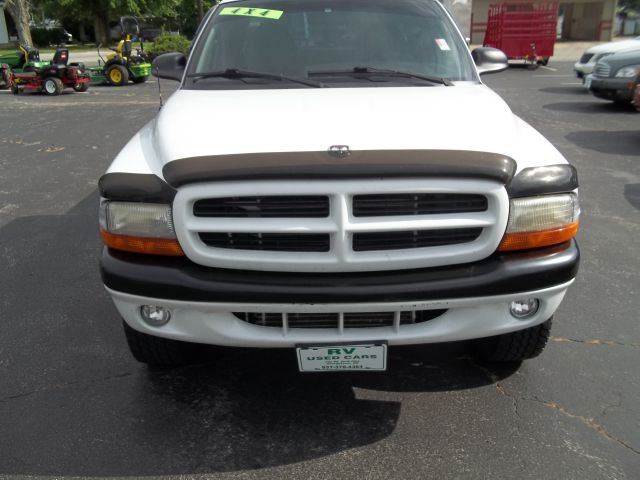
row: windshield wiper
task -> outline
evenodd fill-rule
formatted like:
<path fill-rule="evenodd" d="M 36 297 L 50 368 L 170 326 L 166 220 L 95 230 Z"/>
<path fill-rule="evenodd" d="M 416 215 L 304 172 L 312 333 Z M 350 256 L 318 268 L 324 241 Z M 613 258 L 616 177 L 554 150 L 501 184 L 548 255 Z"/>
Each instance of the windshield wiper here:
<path fill-rule="evenodd" d="M 352 69 L 348 70 L 320 71 L 312 71 L 308 72 L 308 77 L 319 76 L 332 76 L 336 75 L 340 76 L 361 75 L 382 75 L 421 79 L 433 83 L 442 84 L 446 86 L 453 86 L 453 83 L 447 78 L 433 76 L 389 69 L 382 69 L 371 67 L 361 66 L 357 66 Z"/>
<path fill-rule="evenodd" d="M 235 68 L 228 68 L 224 70 L 190 74 L 186 76 L 193 79 L 194 82 L 208 78 L 226 78 L 231 79 L 254 78 L 270 79 L 283 81 L 287 81 L 304 85 L 317 88 L 320 88 L 326 86 L 321 82 L 301 79 L 278 74 L 243 70 Z"/>

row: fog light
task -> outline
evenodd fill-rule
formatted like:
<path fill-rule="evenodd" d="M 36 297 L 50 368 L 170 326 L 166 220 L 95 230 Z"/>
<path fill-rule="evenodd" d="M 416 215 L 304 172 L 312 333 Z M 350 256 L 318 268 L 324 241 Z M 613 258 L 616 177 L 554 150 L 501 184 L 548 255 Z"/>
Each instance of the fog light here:
<path fill-rule="evenodd" d="M 164 307 L 158 306 L 149 305 L 145 305 L 140 308 L 140 312 L 142 317 L 145 322 L 151 326 L 155 327 L 159 327 L 164 325 L 168 323 L 171 317 L 170 311 Z"/>
<path fill-rule="evenodd" d="M 512 316 L 518 319 L 524 319 L 528 318 L 532 316 L 538 311 L 539 305 L 539 299 L 523 299 L 521 300 L 513 301 L 510 305 L 510 312 Z"/>

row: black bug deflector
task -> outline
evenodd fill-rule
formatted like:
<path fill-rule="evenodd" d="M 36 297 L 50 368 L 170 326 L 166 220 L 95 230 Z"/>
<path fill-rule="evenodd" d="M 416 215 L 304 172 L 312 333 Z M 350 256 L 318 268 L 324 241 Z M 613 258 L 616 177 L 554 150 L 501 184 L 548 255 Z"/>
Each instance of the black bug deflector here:
<path fill-rule="evenodd" d="M 329 152 L 302 152 L 250 153 L 195 157 L 176 160 L 166 164 L 163 169 L 163 177 L 174 189 L 189 183 L 212 181 L 282 179 L 321 179 L 399 177 L 441 177 L 478 178 L 494 180 L 507 184 L 514 176 L 516 169 L 516 162 L 508 156 L 485 152 L 446 150 L 365 150 L 348 152 L 342 155 L 336 155 Z"/>

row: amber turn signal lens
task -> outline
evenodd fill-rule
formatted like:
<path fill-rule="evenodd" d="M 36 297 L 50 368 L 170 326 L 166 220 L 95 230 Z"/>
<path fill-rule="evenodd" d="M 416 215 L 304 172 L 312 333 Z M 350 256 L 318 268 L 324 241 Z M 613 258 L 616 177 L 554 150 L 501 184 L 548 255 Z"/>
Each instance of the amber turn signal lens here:
<path fill-rule="evenodd" d="M 523 250 L 543 247 L 562 243 L 569 240 L 575 236 L 579 227 L 579 221 L 560 228 L 531 232 L 506 233 L 498 247 L 498 251 L 506 251 Z"/>
<path fill-rule="evenodd" d="M 184 256 L 184 252 L 176 239 L 168 239 L 150 238 L 113 234 L 101 229 L 101 234 L 103 241 L 107 247 L 130 252 L 156 255 L 173 256 Z"/>

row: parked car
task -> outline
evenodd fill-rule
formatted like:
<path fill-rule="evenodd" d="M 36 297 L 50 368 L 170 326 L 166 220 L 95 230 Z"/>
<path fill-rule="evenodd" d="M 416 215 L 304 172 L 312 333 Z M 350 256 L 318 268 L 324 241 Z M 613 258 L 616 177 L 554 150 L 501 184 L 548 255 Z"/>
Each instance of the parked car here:
<path fill-rule="evenodd" d="M 640 50 L 637 51 L 616 53 L 598 61 L 594 69 L 593 74 L 588 75 L 585 79 L 585 85 L 596 97 L 613 101 L 617 103 L 628 103 L 632 101 L 639 78 L 640 72 Z"/>
<path fill-rule="evenodd" d="M 620 41 L 611 42 L 594 46 L 586 50 L 578 61 L 573 67 L 577 77 L 582 79 L 588 74 L 592 73 L 597 62 L 601 59 L 613 54 L 624 51 L 636 50 L 640 50 L 640 36 L 639 36 L 632 39 Z"/>
<path fill-rule="evenodd" d="M 153 70 L 159 77 L 179 81 L 179 86 L 156 116 L 129 141 L 99 181 L 101 234 L 105 245 L 101 259 L 102 279 L 123 320 L 126 337 L 134 357 L 147 364 L 174 365 L 188 361 L 200 344 L 263 348 L 289 348 L 301 371 L 385 370 L 388 346 L 471 340 L 479 356 L 492 361 L 518 362 L 539 355 L 549 337 L 552 317 L 578 272 L 579 252 L 575 238 L 579 223 L 577 171 L 548 140 L 517 116 L 497 94 L 481 82 L 480 75 L 507 69 L 507 55 L 493 48 L 468 49 L 463 37 L 439 0 L 288 0 L 223 0 L 206 15 L 189 56 L 170 52 L 155 58 Z"/>

